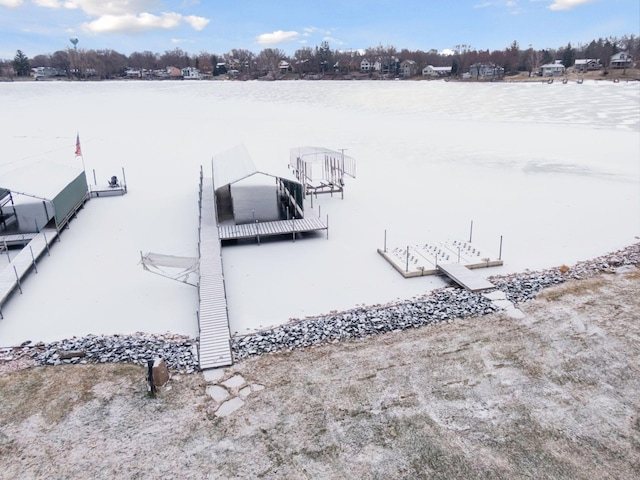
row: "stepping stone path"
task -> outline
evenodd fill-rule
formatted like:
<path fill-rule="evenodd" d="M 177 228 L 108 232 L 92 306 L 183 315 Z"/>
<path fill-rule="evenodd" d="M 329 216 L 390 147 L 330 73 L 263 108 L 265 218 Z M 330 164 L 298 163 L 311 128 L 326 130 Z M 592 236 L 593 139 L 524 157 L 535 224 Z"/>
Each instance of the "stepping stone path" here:
<path fill-rule="evenodd" d="M 206 392 L 212 399 L 215 403 L 214 412 L 215 416 L 220 417 L 225 417 L 233 413 L 243 406 L 247 397 L 254 393 L 264 389 L 264 385 L 248 383 L 240 374 L 234 374 L 229 377 L 223 368 L 204 371 L 204 378 L 207 383 Z"/>

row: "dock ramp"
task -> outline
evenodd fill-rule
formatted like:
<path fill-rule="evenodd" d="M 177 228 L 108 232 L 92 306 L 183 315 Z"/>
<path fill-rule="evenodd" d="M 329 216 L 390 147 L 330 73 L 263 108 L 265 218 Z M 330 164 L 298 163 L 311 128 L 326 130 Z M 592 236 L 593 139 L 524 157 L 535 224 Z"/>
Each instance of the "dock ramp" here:
<path fill-rule="evenodd" d="M 437 265 L 437 269 L 462 287 L 472 292 L 476 292 L 495 288 L 494 284 L 483 278 L 473 271 L 462 265 L 457 263 L 450 263 L 448 264 L 441 264 Z"/>

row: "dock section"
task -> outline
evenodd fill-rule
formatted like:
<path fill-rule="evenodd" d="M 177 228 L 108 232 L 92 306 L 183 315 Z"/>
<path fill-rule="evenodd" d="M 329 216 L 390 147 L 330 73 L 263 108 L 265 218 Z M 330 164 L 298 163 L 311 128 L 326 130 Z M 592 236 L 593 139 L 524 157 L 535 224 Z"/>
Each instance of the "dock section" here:
<path fill-rule="evenodd" d="M 327 230 L 328 225 L 318 217 L 310 217 L 306 218 L 298 218 L 287 220 L 283 220 L 242 224 L 221 225 L 218 227 L 220 240 L 227 240 L 253 238 L 258 240 L 262 237 L 280 235 L 294 235 L 298 233 Z"/>
<path fill-rule="evenodd" d="M 230 334 L 226 295 L 223 272 L 221 252 L 221 246 L 215 214 L 215 199 L 212 178 L 201 178 L 200 219 L 200 237 L 199 250 L 200 254 L 199 309 L 198 319 L 199 323 L 199 365 L 202 370 L 227 366 L 233 364 L 230 343 Z"/>
<path fill-rule="evenodd" d="M 472 292 L 475 292 L 487 290 L 495 288 L 493 284 L 468 268 L 460 264 L 454 263 L 447 264 L 438 264 L 438 270 L 450 278 L 455 282 L 464 288 Z"/>
<path fill-rule="evenodd" d="M 17 288 L 21 291 L 20 281 L 33 269 L 37 269 L 36 262 L 45 252 L 49 250 L 49 246 L 54 239 L 59 235 L 57 229 L 43 229 L 32 238 L 15 256 L 11 257 L 9 263 L 0 273 L 0 318 L 2 318 L 2 307 L 14 290 Z"/>

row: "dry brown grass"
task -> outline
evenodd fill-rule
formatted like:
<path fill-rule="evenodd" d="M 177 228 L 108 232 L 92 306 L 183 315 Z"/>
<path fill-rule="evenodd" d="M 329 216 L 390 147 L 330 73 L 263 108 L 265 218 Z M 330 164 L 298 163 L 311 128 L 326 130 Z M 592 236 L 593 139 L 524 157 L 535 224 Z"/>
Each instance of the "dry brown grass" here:
<path fill-rule="evenodd" d="M 241 374 L 247 381 L 264 385 L 265 389 L 250 395 L 243 407 L 227 418 L 214 417 L 201 374 L 173 378 L 154 400 L 147 396 L 143 368 L 121 365 L 38 368 L 0 374 L 0 455 L 3 478 L 316 478 L 331 479 L 390 478 L 547 478 L 551 479 L 634 478 L 640 469 L 640 352 L 640 274 L 604 275 L 588 280 L 563 284 L 543 292 L 541 298 L 522 306 L 527 317 L 516 321 L 501 313 L 349 342 L 247 360 L 228 369 L 226 375 Z"/>

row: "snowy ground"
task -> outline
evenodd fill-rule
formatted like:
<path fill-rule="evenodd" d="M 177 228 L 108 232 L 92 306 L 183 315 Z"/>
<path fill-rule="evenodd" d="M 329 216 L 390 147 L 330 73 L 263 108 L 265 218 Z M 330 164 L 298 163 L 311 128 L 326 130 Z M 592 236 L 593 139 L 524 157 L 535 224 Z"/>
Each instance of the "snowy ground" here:
<path fill-rule="evenodd" d="M 593 82 L 579 84 L 463 84 L 452 82 L 200 82 L 6 83 L 0 85 L 0 101 L 6 114 L 0 118 L 0 185 L 4 174 L 24 166 L 53 162 L 83 166 L 74 156 L 76 132 L 80 134 L 86 169 L 91 182 L 95 168 L 99 184 L 125 168 L 129 192 L 126 196 L 91 200 L 73 221 L 51 253 L 23 283 L 24 295 L 15 294 L 3 308 L 4 319 L 0 321 L 0 346 L 93 333 L 174 332 L 197 336 L 197 293 L 195 288 L 146 273 L 138 263 L 141 251 L 193 256 L 197 247 L 197 188 L 200 165 L 207 169 L 212 156 L 243 142 L 256 162 L 279 171 L 288 163 L 289 148 L 306 145 L 343 149 L 357 161 L 357 179 L 347 181 L 345 199 L 320 196 L 313 206 L 329 217 L 329 237 L 224 247 L 223 258 L 232 332 L 241 333 L 298 318 L 352 307 L 409 298 L 444 284 L 440 278 L 403 279 L 377 253 L 386 232 L 390 246 L 467 238 L 473 220 L 473 241 L 496 255 L 502 235 L 504 267 L 487 270 L 487 275 L 570 264 L 637 242 L 640 231 L 640 83 Z"/>

